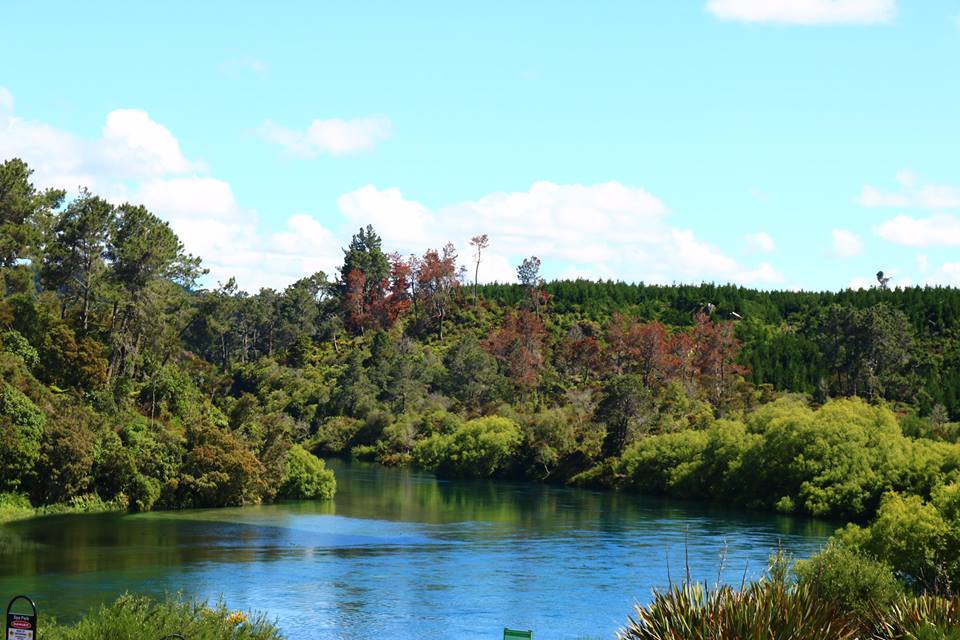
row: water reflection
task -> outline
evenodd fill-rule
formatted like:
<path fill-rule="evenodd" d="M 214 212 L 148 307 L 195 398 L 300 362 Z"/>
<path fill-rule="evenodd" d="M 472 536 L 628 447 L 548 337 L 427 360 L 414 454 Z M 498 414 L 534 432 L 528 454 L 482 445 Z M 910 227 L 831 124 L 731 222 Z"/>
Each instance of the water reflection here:
<path fill-rule="evenodd" d="M 52 517 L 0 527 L 0 595 L 24 590 L 40 598 L 47 610 L 67 619 L 126 590 L 157 594 L 182 590 L 205 598 L 223 595 L 231 606 L 264 610 L 276 617 L 290 637 L 354 639 L 375 636 L 493 637 L 505 625 L 536 628 L 538 638 L 610 637 L 629 611 L 630 603 L 685 572 L 686 557 L 696 578 L 715 580 L 724 547 L 728 558 L 720 579 L 739 583 L 744 571 L 756 576 L 778 542 L 800 557 L 814 551 L 833 530 L 831 524 L 738 511 L 707 504 L 680 503 L 628 495 L 506 483 L 440 481 L 428 474 L 334 461 L 340 491 L 333 503 L 298 502 L 259 507 L 143 514 Z"/>

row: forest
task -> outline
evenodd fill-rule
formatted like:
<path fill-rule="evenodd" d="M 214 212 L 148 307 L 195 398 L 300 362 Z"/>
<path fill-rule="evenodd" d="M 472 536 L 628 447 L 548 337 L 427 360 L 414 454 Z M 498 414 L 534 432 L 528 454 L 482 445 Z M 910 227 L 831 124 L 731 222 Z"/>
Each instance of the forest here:
<path fill-rule="evenodd" d="M 412 465 L 447 476 L 524 479 L 701 499 L 850 522 L 800 573 L 851 606 L 863 606 L 864 596 L 893 598 L 905 590 L 939 593 L 960 587 L 960 289 L 923 287 L 827 292 L 761 291 L 730 285 L 653 285 L 621 282 L 543 281 L 537 256 L 522 260 L 514 283 L 483 284 L 484 257 L 495 231 L 472 238 L 470 256 L 459 256 L 453 244 L 406 256 L 390 251 L 370 225 L 354 234 L 335 273 L 310 273 L 282 290 L 242 291 L 234 280 L 209 284 L 199 257 L 189 255 L 168 224 L 140 205 L 112 203 L 83 189 L 75 195 L 35 188 L 27 164 L 14 158 L 0 166 L 0 509 L 43 509 L 54 505 L 141 510 L 252 504 L 288 498 L 331 498 L 336 484 L 322 457 L 345 456 L 391 465 Z M 867 580 L 857 571 L 867 566 L 877 569 Z"/>

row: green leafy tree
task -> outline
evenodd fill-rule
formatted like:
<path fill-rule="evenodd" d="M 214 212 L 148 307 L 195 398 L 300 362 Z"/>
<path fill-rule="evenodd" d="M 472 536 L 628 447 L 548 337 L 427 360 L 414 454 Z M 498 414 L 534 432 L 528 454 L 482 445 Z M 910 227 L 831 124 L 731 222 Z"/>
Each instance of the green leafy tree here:
<path fill-rule="evenodd" d="M 650 391 L 644 384 L 641 376 L 634 374 L 627 374 L 614 377 L 604 385 L 603 395 L 597 408 L 596 419 L 607 426 L 607 433 L 604 443 L 604 453 L 608 456 L 619 456 L 626 446 L 632 433 L 637 433 L 649 419 L 653 408 Z"/>
<path fill-rule="evenodd" d="M 15 266 L 19 260 L 37 257 L 41 247 L 44 231 L 53 210 L 60 206 L 65 194 L 62 190 L 38 191 L 31 181 L 32 170 L 21 159 L 11 159 L 0 164 L 0 270 L 7 269 Z"/>
<path fill-rule="evenodd" d="M 30 399 L 17 389 L 4 382 L 0 382 L 0 491 L 17 491 L 29 488 L 34 476 L 34 467 L 40 455 L 41 443 L 46 416 Z"/>
<path fill-rule="evenodd" d="M 498 398 L 503 381 L 497 370 L 496 360 L 484 350 L 480 342 L 474 334 L 468 333 L 455 344 L 444 356 L 445 375 L 441 383 L 443 391 L 461 401 L 468 410 L 477 411 Z"/>
<path fill-rule="evenodd" d="M 107 266 L 104 259 L 107 255 L 107 243 L 114 216 L 114 207 L 104 200 L 91 194 L 86 190 L 82 190 L 78 198 L 73 201 L 57 216 L 47 242 L 41 273 L 43 285 L 60 293 L 64 312 L 70 306 L 76 307 L 79 318 L 79 325 L 83 332 L 87 332 L 93 307 L 103 295 Z"/>

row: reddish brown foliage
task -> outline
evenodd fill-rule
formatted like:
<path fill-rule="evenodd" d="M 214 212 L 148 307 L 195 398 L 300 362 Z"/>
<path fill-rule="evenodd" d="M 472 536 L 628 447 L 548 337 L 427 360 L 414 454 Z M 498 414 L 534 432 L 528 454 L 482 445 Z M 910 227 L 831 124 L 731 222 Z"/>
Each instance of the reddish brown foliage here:
<path fill-rule="evenodd" d="M 693 365 L 703 388 L 707 390 L 711 403 L 716 407 L 720 407 L 729 387 L 731 381 L 735 376 L 744 375 L 748 372 L 747 368 L 738 364 L 736 360 L 741 347 L 740 341 L 735 337 L 733 324 L 729 322 L 714 322 L 708 315 L 701 313 L 696 316 L 696 323 L 692 331 L 693 347 Z"/>
<path fill-rule="evenodd" d="M 646 386 L 653 386 L 663 383 L 671 369 L 669 350 L 670 336 L 665 326 L 661 322 L 641 323 L 631 321 L 619 314 L 615 314 L 608 327 L 608 344 L 618 373 L 630 372 L 640 374 Z"/>
<path fill-rule="evenodd" d="M 533 312 L 523 310 L 517 313 L 508 313 L 502 326 L 486 342 L 487 351 L 496 358 L 503 368 L 504 373 L 521 388 L 528 390 L 535 388 L 539 380 L 539 374 L 544 362 L 544 340 L 547 333 L 542 321 Z"/>
<path fill-rule="evenodd" d="M 424 255 L 418 266 L 419 270 L 416 274 L 418 292 L 430 317 L 438 323 L 439 337 L 443 338 L 443 323 L 449 312 L 454 299 L 454 293 L 459 286 L 459 281 L 456 261 L 458 256 L 452 243 L 448 243 L 443 249 L 441 253 L 433 249 L 428 250 Z"/>
<path fill-rule="evenodd" d="M 598 340 L 590 335 L 585 335 L 581 327 L 573 327 L 560 343 L 557 358 L 561 366 L 565 368 L 569 373 L 577 375 L 586 380 L 598 376 L 601 372 L 604 363 L 604 359 L 601 346 Z"/>

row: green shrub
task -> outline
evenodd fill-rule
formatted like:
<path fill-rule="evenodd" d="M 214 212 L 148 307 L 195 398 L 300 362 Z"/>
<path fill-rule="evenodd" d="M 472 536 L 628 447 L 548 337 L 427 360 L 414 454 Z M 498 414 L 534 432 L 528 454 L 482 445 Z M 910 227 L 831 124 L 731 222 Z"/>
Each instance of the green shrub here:
<path fill-rule="evenodd" d="M 21 519 L 32 516 L 34 511 L 29 499 L 25 494 L 15 493 L 0 493 L 0 523 Z"/>
<path fill-rule="evenodd" d="M 498 416 L 489 416 L 468 421 L 450 435 L 437 433 L 417 443 L 413 453 L 414 459 L 419 466 L 436 471 L 439 475 L 478 478 L 490 477 L 504 472 L 515 457 L 522 440 L 520 428 L 514 421 Z"/>
<path fill-rule="evenodd" d="M 807 560 L 799 561 L 795 568 L 799 583 L 808 587 L 817 595 L 837 605 L 840 610 L 866 614 L 871 607 L 886 608 L 904 591 L 888 565 L 837 544 L 830 544 L 818 554 Z"/>
<path fill-rule="evenodd" d="M 210 423 L 203 421 L 189 426 L 187 432 L 187 450 L 180 476 L 176 481 L 175 505 L 187 507 L 212 507 L 241 505 L 260 502 L 266 489 L 263 482 L 264 466 L 245 442 L 233 432 Z"/>
<path fill-rule="evenodd" d="M 702 490 L 700 483 L 702 462 L 709 440 L 706 432 L 688 430 L 644 438 L 627 448 L 615 466 L 615 473 L 623 476 L 622 486 L 650 493 L 668 493 L 688 496 L 699 495 Z"/>
<path fill-rule="evenodd" d="M 851 548 L 866 553 L 887 563 L 901 576 L 917 588 L 938 591 L 960 588 L 960 483 L 937 488 L 929 503 L 916 496 L 908 496 L 892 493 L 885 496 L 874 520 L 867 526 L 849 525 L 837 533 L 837 540 Z"/>
<path fill-rule="evenodd" d="M 333 471 L 326 468 L 323 461 L 307 451 L 299 445 L 295 445 L 289 450 L 286 475 L 279 491 L 279 495 L 284 498 L 295 499 L 330 499 L 335 495 L 336 483 Z"/>
<path fill-rule="evenodd" d="M 204 602 L 179 600 L 170 598 L 158 602 L 142 596 L 123 595 L 113 603 L 92 611 L 77 624 L 70 626 L 52 625 L 41 629 L 45 640 L 140 640 L 158 638 L 169 634 L 180 633 L 191 640 L 281 640 L 282 636 L 277 628 L 262 615 L 254 615 L 228 609 L 222 602 L 212 606 Z"/>

